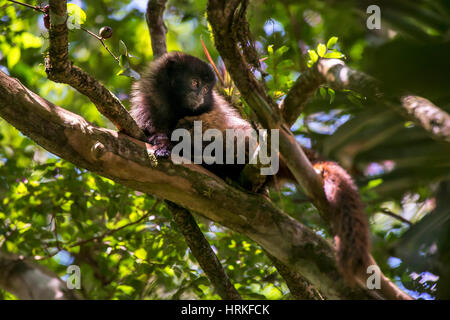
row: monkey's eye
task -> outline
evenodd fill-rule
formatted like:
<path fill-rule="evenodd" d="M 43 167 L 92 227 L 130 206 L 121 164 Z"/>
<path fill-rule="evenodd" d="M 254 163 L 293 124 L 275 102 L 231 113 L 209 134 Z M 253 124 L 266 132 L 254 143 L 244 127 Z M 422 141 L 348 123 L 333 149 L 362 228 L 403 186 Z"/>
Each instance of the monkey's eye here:
<path fill-rule="evenodd" d="M 200 85 L 200 80 L 198 79 L 192 79 L 191 82 L 191 87 L 194 89 L 198 89 Z"/>

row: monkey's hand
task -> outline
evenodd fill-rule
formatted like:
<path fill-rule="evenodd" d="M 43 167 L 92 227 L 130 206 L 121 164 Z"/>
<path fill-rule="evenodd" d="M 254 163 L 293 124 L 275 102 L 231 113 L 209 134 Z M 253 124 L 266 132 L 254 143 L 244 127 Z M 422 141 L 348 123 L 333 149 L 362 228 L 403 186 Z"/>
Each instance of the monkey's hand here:
<path fill-rule="evenodd" d="M 169 137 L 164 133 L 156 133 L 149 137 L 148 140 L 149 143 L 156 147 L 155 152 L 155 156 L 159 158 L 167 158 L 170 156 L 172 147 Z"/>

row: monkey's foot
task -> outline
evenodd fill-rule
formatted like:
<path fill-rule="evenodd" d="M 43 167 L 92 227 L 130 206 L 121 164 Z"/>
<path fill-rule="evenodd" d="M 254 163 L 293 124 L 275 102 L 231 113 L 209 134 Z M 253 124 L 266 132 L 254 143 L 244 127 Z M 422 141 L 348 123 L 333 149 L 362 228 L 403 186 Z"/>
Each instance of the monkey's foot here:
<path fill-rule="evenodd" d="M 170 141 L 166 134 L 160 133 L 151 136 L 148 140 L 149 143 L 156 147 L 154 155 L 159 158 L 167 158 L 170 156 L 171 152 L 171 146 Z"/>
<path fill-rule="evenodd" d="M 156 157 L 161 158 L 169 158 L 171 153 L 171 151 L 169 147 L 167 146 L 157 146 L 157 148 L 154 153 Z"/>

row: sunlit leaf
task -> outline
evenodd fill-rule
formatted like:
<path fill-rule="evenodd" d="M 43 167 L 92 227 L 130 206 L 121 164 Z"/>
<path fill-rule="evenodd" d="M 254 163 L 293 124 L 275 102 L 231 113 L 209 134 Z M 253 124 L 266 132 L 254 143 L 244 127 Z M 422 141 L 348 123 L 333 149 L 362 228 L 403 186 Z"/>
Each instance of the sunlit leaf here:
<path fill-rule="evenodd" d="M 327 47 L 328 49 L 332 49 L 334 47 L 338 40 L 338 39 L 339 38 L 334 36 L 330 38 L 327 43 Z"/>

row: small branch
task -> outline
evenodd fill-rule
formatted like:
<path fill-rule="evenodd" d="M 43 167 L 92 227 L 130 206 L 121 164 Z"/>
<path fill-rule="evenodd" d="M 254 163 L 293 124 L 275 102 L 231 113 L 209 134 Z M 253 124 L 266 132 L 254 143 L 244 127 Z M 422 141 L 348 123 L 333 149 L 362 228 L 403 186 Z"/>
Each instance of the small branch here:
<path fill-rule="evenodd" d="M 42 13 L 46 13 L 44 8 L 39 6 L 33 6 L 28 4 L 13 0 L 7 0 L 7 1 L 23 6 L 27 7 L 40 12 Z"/>
<path fill-rule="evenodd" d="M 381 212 L 394 218 L 412 227 L 413 223 L 407 219 L 399 215 L 394 213 L 388 209 L 387 208 L 383 208 L 382 207 Z"/>
<path fill-rule="evenodd" d="M 200 229 L 191 213 L 185 209 L 167 200 L 166 204 L 172 214 L 173 218 L 184 237 L 191 251 L 208 277 L 220 296 L 225 300 L 238 300 L 242 299 L 230 280 L 223 267 Z"/>
<path fill-rule="evenodd" d="M 72 64 L 68 57 L 68 30 L 66 22 L 67 18 L 67 6 L 65 0 L 50 0 L 50 17 L 51 21 L 49 33 L 50 44 L 49 49 L 49 54 L 46 60 L 46 71 L 49 78 L 54 81 L 69 84 L 90 99 L 101 113 L 107 118 L 122 132 L 132 137 L 142 140 L 146 139 L 144 134 L 137 125 L 134 120 L 117 97 L 108 90 L 98 81 L 86 72 Z"/>
<path fill-rule="evenodd" d="M 409 119 L 413 120 L 417 124 L 418 124 L 434 137 L 435 139 L 450 142 L 450 115 L 442 109 L 439 108 L 425 98 L 409 95 L 411 96 L 405 96 L 401 98 L 402 105 Z"/>
<path fill-rule="evenodd" d="M 104 42 L 105 39 L 98 35 L 97 35 L 89 30 L 84 28 L 85 27 L 80 27 L 81 29 L 101 42 L 101 43 L 110 55 L 118 62 L 120 62 L 119 58 L 114 55 L 107 46 Z"/>
<path fill-rule="evenodd" d="M 154 59 L 158 58 L 167 52 L 166 38 L 167 28 L 164 23 L 163 16 L 167 0 L 149 0 L 147 6 L 146 15 L 146 19 L 149 30 Z"/>
<path fill-rule="evenodd" d="M 201 36 L 200 39 L 200 40 L 205 54 L 210 64 L 213 68 L 219 81 L 224 88 L 225 84 L 224 80 L 212 58 L 209 53 L 203 40 Z"/>
<path fill-rule="evenodd" d="M 80 299 L 75 290 L 69 290 L 66 285 L 59 277 L 43 267 L 29 262 L 18 256 L 5 253 L 0 251 L 0 287 L 5 290 L 11 293 L 20 299 L 26 300 L 30 299 L 45 300 L 75 300 Z"/>
<path fill-rule="evenodd" d="M 327 84 L 337 90 L 350 89 L 355 91 L 375 100 L 377 102 L 385 105 L 402 115 L 403 117 L 421 127 L 434 139 L 440 141 L 450 142 L 450 115 L 446 112 L 433 104 L 429 100 L 415 96 L 406 96 L 401 98 L 395 97 L 389 100 L 382 91 L 380 82 L 366 74 L 352 69 L 345 65 L 341 60 L 333 59 L 321 59 L 318 63 L 317 70 L 325 79 Z"/>

